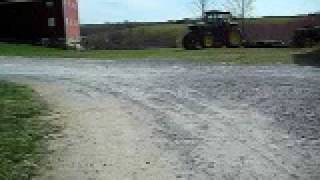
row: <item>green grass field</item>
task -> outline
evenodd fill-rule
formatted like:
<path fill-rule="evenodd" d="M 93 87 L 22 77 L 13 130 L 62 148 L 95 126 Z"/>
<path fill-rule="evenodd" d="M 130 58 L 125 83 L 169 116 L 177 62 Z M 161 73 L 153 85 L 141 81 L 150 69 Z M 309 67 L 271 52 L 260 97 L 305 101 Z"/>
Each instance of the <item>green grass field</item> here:
<path fill-rule="evenodd" d="M 141 58 L 146 59 L 151 58 L 191 60 L 198 61 L 221 62 L 233 64 L 259 64 L 292 63 L 292 54 L 293 54 L 304 50 L 298 49 L 285 48 L 279 49 L 274 48 L 268 49 L 262 49 L 264 48 L 257 49 L 253 48 L 251 49 L 241 48 L 227 49 L 229 48 L 210 49 L 187 51 L 183 49 L 176 48 L 158 49 L 134 50 L 100 50 L 78 51 L 49 48 L 27 45 L 23 44 L 19 45 L 15 44 L 0 44 L 0 56 L 13 56 L 36 57 L 47 57 L 70 58 L 79 58 L 102 59 L 134 59 Z"/>
<path fill-rule="evenodd" d="M 40 160 L 42 148 L 41 147 L 41 141 L 49 126 L 42 121 L 40 121 L 40 116 L 47 113 L 45 104 L 36 96 L 34 91 L 27 87 L 3 81 L 0 81 L 0 180 L 25 180 L 29 179 L 33 172 L 36 163 Z"/>
<path fill-rule="evenodd" d="M 147 36 L 152 37 L 165 34 L 166 36 L 181 37 L 184 35 L 187 30 L 187 25 L 181 24 L 162 24 L 158 25 L 140 26 L 138 26 L 132 29 L 134 31 L 141 32 L 141 31 Z"/>

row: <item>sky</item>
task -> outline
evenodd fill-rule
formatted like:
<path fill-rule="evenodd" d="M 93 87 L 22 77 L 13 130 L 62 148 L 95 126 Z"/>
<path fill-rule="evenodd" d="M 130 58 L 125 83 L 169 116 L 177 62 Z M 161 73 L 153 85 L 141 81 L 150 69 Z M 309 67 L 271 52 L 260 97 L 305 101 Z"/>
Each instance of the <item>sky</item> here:
<path fill-rule="evenodd" d="M 198 14 L 196 9 L 193 5 L 191 0 L 79 0 L 80 20 L 81 24 L 92 24 L 110 22 L 139 21 L 165 21 L 175 19 L 182 19 L 188 17 L 194 17 Z M 275 16 L 282 15 L 286 16 L 290 15 L 303 14 L 320 11 L 320 0 L 256 0 L 255 9 L 252 13 L 252 16 Z M 223 9 L 223 0 L 217 0 L 213 9 Z"/>

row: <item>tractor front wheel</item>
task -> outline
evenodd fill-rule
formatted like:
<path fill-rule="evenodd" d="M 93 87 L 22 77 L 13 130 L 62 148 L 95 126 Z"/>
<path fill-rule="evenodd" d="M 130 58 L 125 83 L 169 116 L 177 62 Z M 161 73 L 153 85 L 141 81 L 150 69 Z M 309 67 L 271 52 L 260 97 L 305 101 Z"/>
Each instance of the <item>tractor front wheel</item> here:
<path fill-rule="evenodd" d="M 196 34 L 190 33 L 186 35 L 183 39 L 183 47 L 187 50 L 197 50 L 203 48 L 202 44 L 200 40 L 197 36 Z"/>

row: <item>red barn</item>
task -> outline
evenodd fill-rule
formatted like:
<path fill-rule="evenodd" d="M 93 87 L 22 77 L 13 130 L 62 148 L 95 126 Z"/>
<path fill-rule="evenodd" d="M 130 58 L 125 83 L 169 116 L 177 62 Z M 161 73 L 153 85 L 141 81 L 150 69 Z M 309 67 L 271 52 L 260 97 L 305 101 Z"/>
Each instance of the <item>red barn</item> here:
<path fill-rule="evenodd" d="M 38 43 L 39 42 L 47 44 L 69 46 L 74 46 L 80 42 L 80 30 L 78 16 L 78 4 L 77 0 L 2 0 L 0 3 L 0 40 L 7 41 L 30 42 Z"/>

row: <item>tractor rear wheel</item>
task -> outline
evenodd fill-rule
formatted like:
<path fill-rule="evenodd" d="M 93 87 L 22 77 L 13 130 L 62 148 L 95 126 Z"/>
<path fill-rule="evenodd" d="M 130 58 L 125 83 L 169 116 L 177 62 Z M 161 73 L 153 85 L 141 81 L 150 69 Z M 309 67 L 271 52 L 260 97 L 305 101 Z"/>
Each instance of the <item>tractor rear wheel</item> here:
<path fill-rule="evenodd" d="M 187 50 L 197 50 L 203 48 L 202 44 L 200 40 L 196 34 L 190 33 L 186 35 L 183 39 L 183 47 Z"/>

